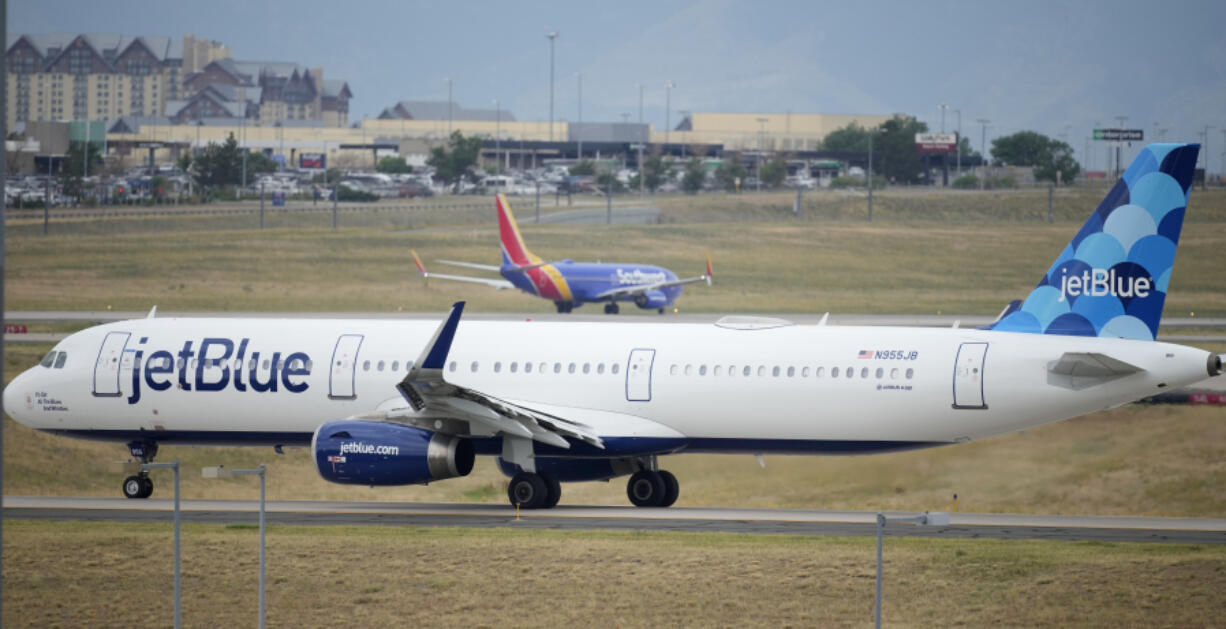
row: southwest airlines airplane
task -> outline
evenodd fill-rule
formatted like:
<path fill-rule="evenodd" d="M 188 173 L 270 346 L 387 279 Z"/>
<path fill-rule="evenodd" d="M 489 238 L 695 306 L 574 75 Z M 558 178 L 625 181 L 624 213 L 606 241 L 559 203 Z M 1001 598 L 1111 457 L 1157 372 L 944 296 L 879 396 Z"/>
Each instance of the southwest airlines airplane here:
<path fill-rule="evenodd" d="M 652 265 L 605 263 L 576 263 L 570 259 L 548 264 L 527 249 L 505 195 L 496 196 L 503 264 L 499 266 L 444 260 L 439 263 L 501 273 L 505 280 L 430 273 L 426 271 L 415 251 L 411 252 L 420 274 L 424 277 L 480 283 L 500 289 L 517 288 L 529 294 L 554 301 L 558 313 L 566 313 L 585 303 L 604 303 L 605 314 L 618 314 L 620 301 L 629 301 L 643 309 L 655 309 L 661 314 L 681 295 L 683 285 L 703 281 L 711 284 L 711 261 L 707 259 L 706 275 L 680 279 L 670 270 Z"/>
<path fill-rule="evenodd" d="M 462 301 L 442 321 L 292 320 L 152 317 L 103 325 L 73 334 L 58 344 L 39 365 L 19 375 L 4 391 L 4 408 L 21 424 L 54 434 L 127 443 L 133 456 L 150 462 L 161 444 L 308 446 L 320 476 L 331 482 L 361 485 L 419 484 L 467 475 L 477 455 L 494 456 L 510 479 L 508 499 L 526 508 L 552 507 L 560 500 L 560 483 L 628 477 L 627 495 L 635 506 L 669 507 L 678 497 L 678 479 L 658 465 L 664 455 L 691 453 L 867 454 L 929 447 L 981 439 L 1112 407 L 1221 374 L 1221 355 L 1155 340 L 1199 148 L 1196 144 L 1154 144 L 1145 148 L 1026 298 L 983 329 L 871 327 L 796 325 L 780 319 L 729 316 L 714 324 L 500 321 L 464 321 Z M 122 485 L 128 498 L 147 498 L 153 486 L 146 476 L 130 476 Z"/>

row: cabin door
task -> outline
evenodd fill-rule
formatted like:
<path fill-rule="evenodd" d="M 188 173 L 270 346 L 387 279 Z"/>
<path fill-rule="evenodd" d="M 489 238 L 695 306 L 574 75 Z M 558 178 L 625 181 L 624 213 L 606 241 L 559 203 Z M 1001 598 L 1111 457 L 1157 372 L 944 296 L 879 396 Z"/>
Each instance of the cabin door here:
<path fill-rule="evenodd" d="M 330 366 L 329 395 L 330 399 L 356 399 L 355 381 L 358 355 L 364 336 L 356 334 L 346 334 L 339 337 L 335 347 Z"/>
<path fill-rule="evenodd" d="M 630 354 L 626 371 L 626 397 L 628 401 L 650 401 L 652 393 L 651 388 L 651 378 L 655 349 L 633 349 Z"/>
<path fill-rule="evenodd" d="M 960 409 L 986 409 L 987 405 L 984 396 L 983 377 L 985 360 L 988 342 L 961 343 L 956 360 L 953 379 L 953 408 Z"/>
<path fill-rule="evenodd" d="M 110 332 L 105 337 L 97 357 L 93 379 L 93 395 L 101 397 L 117 397 L 122 395 L 120 385 L 120 377 L 125 348 L 131 334 L 127 332 Z"/>

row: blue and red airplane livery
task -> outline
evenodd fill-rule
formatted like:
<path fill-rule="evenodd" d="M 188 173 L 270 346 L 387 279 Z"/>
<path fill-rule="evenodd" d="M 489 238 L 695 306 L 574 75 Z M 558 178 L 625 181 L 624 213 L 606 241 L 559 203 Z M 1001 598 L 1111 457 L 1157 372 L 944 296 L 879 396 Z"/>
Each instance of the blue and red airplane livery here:
<path fill-rule="evenodd" d="M 501 266 L 444 260 L 438 262 L 455 266 L 499 272 L 504 279 L 437 274 L 426 271 L 415 251 L 411 251 L 420 274 L 424 277 L 480 283 L 500 289 L 517 288 L 529 294 L 553 301 L 561 314 L 587 303 L 604 303 L 605 314 L 619 313 L 619 302 L 631 302 L 643 309 L 654 309 L 662 314 L 681 294 L 685 284 L 706 281 L 710 286 L 712 275 L 710 257 L 708 256 L 706 274 L 687 278 L 679 278 L 672 271 L 658 266 L 628 263 L 587 263 L 568 260 L 547 263 L 527 249 L 505 195 L 497 195 L 496 202 L 503 261 Z"/>

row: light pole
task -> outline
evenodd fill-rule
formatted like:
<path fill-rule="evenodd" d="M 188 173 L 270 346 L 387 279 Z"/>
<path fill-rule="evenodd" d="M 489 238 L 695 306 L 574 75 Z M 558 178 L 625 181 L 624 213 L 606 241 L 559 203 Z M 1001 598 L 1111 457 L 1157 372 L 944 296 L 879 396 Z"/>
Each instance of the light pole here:
<path fill-rule="evenodd" d="M 941 133 L 945 133 L 945 111 L 949 106 L 945 103 L 940 103 L 939 107 L 941 111 Z"/>
<path fill-rule="evenodd" d="M 760 193 L 761 189 L 761 163 L 765 153 L 764 145 L 765 129 L 765 123 L 770 119 L 763 117 L 759 117 L 755 119 L 760 124 L 759 137 L 759 149 L 756 161 L 756 192 Z"/>
<path fill-rule="evenodd" d="M 552 31 L 546 35 L 550 43 L 550 85 L 549 108 L 549 141 L 553 142 L 554 97 L 554 55 L 555 41 L 559 34 L 557 31 Z"/>
<path fill-rule="evenodd" d="M 245 110 L 241 123 L 242 149 L 242 171 L 241 186 L 239 194 L 240 199 L 242 196 L 242 192 L 245 188 L 246 184 L 247 151 L 245 141 L 246 115 Z"/>
<path fill-rule="evenodd" d="M 871 222 L 873 215 L 873 138 L 877 128 L 871 128 L 868 133 L 869 144 L 867 177 L 868 203 L 868 221 Z"/>
<path fill-rule="evenodd" d="M 1122 140 L 1117 140 L 1116 144 L 1115 159 L 1115 175 L 1117 179 L 1121 173 L 1121 160 Z M 1116 116 L 1115 118 L 1118 124 L 1117 128 L 1122 132 L 1124 126 L 1124 122 L 1129 119 L 1128 116 Z"/>
<path fill-rule="evenodd" d="M 217 479 L 243 475 L 254 475 L 259 477 L 260 483 L 259 524 L 259 578 L 258 625 L 259 629 L 264 629 L 266 613 L 265 594 L 266 589 L 265 584 L 266 547 L 265 542 L 266 520 L 265 466 L 262 462 L 257 469 L 230 469 L 223 466 L 201 468 L 203 478 Z"/>
<path fill-rule="evenodd" d="M 448 127 L 447 132 L 449 138 L 452 132 L 453 116 L 453 78 L 449 77 L 444 79 L 448 86 Z"/>
<path fill-rule="evenodd" d="M 679 114 L 683 116 L 682 121 L 683 125 L 685 120 L 692 112 L 689 110 L 679 110 Z M 682 158 L 684 159 L 686 156 L 686 143 L 683 138 L 682 145 Z"/>
<path fill-rule="evenodd" d="M 582 125 L 582 93 L 583 77 L 582 73 L 576 73 L 578 89 L 578 117 L 577 115 L 578 125 L 576 132 L 578 158 L 581 162 L 583 153 L 583 143 L 582 136 L 583 132 Z"/>
<path fill-rule="evenodd" d="M 981 130 L 981 153 L 980 157 L 981 165 L 984 166 L 983 172 L 980 178 L 980 189 L 983 189 L 985 180 L 987 175 L 986 168 L 986 128 L 990 120 L 985 118 L 975 120 L 982 125 Z"/>
<path fill-rule="evenodd" d="M 641 83 L 637 84 L 639 92 L 638 124 L 643 124 L 643 110 L 644 90 L 645 86 Z"/>
<path fill-rule="evenodd" d="M 496 131 L 495 135 L 496 145 L 496 172 L 501 173 L 502 167 L 502 159 L 500 147 L 500 117 L 501 119 L 500 103 L 499 99 L 494 99 L 492 101 L 496 108 Z"/>
<path fill-rule="evenodd" d="M 667 150 L 667 145 L 669 141 L 669 135 L 671 124 L 670 114 L 671 112 L 671 90 L 676 84 L 670 80 L 665 82 L 666 92 L 666 114 L 665 137 L 665 150 Z"/>
<path fill-rule="evenodd" d="M 1209 175 L 1209 151 L 1208 144 L 1209 130 L 1217 127 L 1214 126 L 1205 125 L 1202 134 L 1203 139 L 1202 152 L 1204 155 L 1205 166 L 1204 164 L 1204 173 L 1202 179 L 1202 190 L 1207 190 L 1207 183 Z"/>
<path fill-rule="evenodd" d="M 961 177 L 961 168 L 960 164 L 961 156 L 961 109 L 954 109 L 957 116 L 957 127 L 956 148 L 957 152 L 956 159 L 956 172 L 957 176 Z"/>
<path fill-rule="evenodd" d="M 277 129 L 279 144 L 279 151 L 284 161 L 284 147 L 283 130 L 283 126 L 282 121 L 278 120 L 275 124 Z"/>

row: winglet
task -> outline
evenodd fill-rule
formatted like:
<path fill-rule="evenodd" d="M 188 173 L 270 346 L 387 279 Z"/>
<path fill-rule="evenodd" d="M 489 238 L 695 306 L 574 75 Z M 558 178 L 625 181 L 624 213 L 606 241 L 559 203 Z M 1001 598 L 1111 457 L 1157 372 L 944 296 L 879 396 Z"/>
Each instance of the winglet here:
<path fill-rule="evenodd" d="M 428 277 L 428 274 L 419 258 L 417 253 L 412 249 L 409 250 L 414 260 L 416 266 L 418 270 L 422 277 Z"/>
<path fill-rule="evenodd" d="M 713 273 L 710 253 L 708 252 L 707 256 L 706 275 L 706 281 L 709 287 L 712 285 Z"/>
<path fill-rule="evenodd" d="M 146 318 L 151 319 L 155 318 L 157 309 L 157 305 L 154 305 L 149 312 Z"/>
<path fill-rule="evenodd" d="M 436 331 L 406 376 L 396 387 L 415 410 L 421 411 L 425 406 L 425 401 L 416 387 L 421 386 L 431 390 L 444 385 L 443 372 L 465 303 L 461 301 L 455 303 L 449 315 Z"/>

